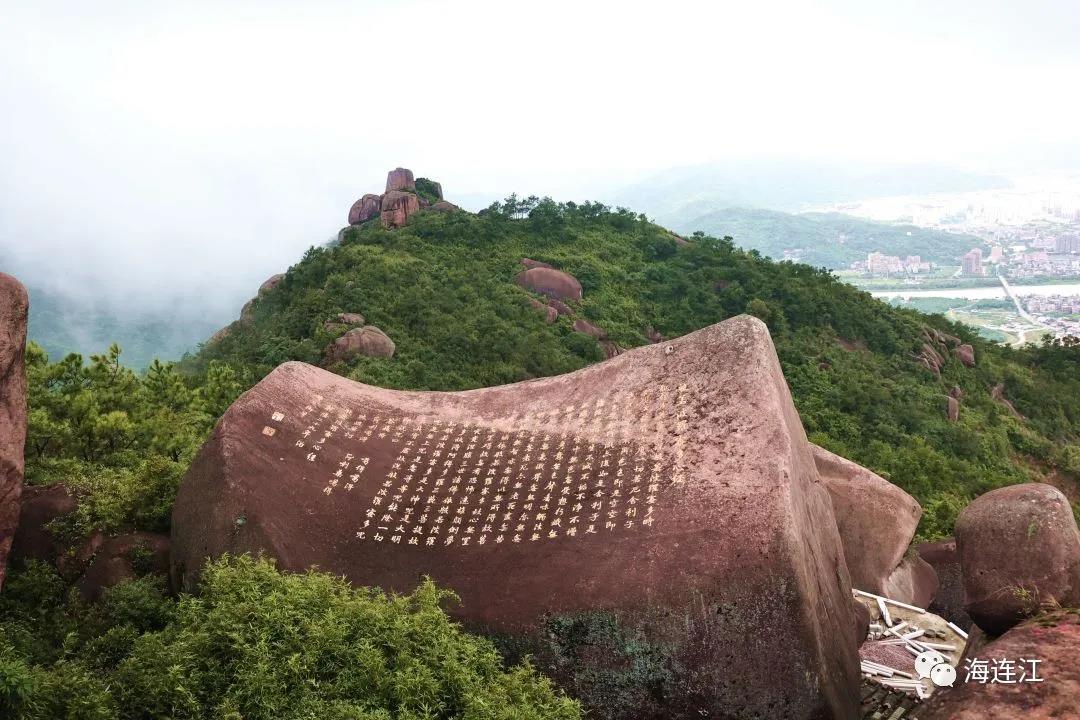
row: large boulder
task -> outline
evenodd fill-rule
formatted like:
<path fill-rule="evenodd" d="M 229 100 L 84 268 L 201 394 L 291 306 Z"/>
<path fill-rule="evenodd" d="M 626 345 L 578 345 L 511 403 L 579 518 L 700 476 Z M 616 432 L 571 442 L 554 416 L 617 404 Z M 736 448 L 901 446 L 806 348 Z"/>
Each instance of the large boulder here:
<path fill-rule="evenodd" d="M 980 682 L 978 673 L 966 681 L 968 663 L 957 669 L 958 677 L 952 689 L 935 693 L 917 712 L 920 720 L 1063 720 L 1080 717 L 1080 612 L 1074 609 L 1070 611 L 1058 611 L 1027 620 L 977 650 L 972 657 L 988 667 L 990 680 Z M 1006 676 L 1006 667 L 1013 672 Z"/>
<path fill-rule="evenodd" d="M 1001 634 L 1028 616 L 1053 605 L 1080 606 L 1080 532 L 1067 499 L 1057 488 L 1041 483 L 1026 483 L 997 489 L 980 496 L 962 510 L 955 524 L 956 540 L 963 576 L 967 612 L 982 629 L 993 635 Z"/>
<path fill-rule="evenodd" d="M 440 200 L 430 205 L 429 209 L 434 212 L 443 213 L 447 213 L 459 211 L 461 209 L 452 203 L 444 200 Z"/>
<path fill-rule="evenodd" d="M 853 587 L 877 594 L 883 594 L 898 583 L 889 584 L 890 578 L 903 560 L 922 514 L 922 508 L 915 499 L 898 487 L 863 467 L 815 445 L 811 446 L 817 470 L 830 495 Z M 910 599 L 895 597 L 907 603 Z"/>
<path fill-rule="evenodd" d="M 416 187 L 413 172 L 408 169 L 398 167 L 388 173 L 385 191 L 389 193 L 396 191 L 404 191 L 415 192 Z"/>
<path fill-rule="evenodd" d="M 381 207 L 381 220 L 383 227 L 394 228 L 405 226 L 408 218 L 420 210 L 419 199 L 414 193 L 398 191 L 391 191 L 382 196 Z"/>
<path fill-rule="evenodd" d="M 24 455 L 27 426 L 27 384 L 24 361 L 29 303 L 27 291 L 20 282 L 10 275 L 0 273 L 0 589 L 5 579 L 8 556 L 19 521 L 24 467 Z"/>
<path fill-rule="evenodd" d="M 934 542 L 922 543 L 916 546 L 919 556 L 933 568 L 939 584 L 934 599 L 927 607 L 929 611 L 948 620 L 965 630 L 971 627 L 972 621 L 964 609 L 964 593 L 961 568 L 954 537 Z"/>
<path fill-rule="evenodd" d="M 285 279 L 285 273 L 278 273 L 270 277 L 260 285 L 258 292 L 260 296 L 274 289 Z"/>
<path fill-rule="evenodd" d="M 573 322 L 572 328 L 574 331 L 589 335 L 599 340 L 605 340 L 607 336 L 606 332 L 586 320 L 579 318 Z"/>
<path fill-rule="evenodd" d="M 578 280 L 568 273 L 551 268 L 537 267 L 522 271 L 516 276 L 515 281 L 518 285 L 531 291 L 561 300 L 580 300 L 582 296 L 582 288 Z"/>
<path fill-rule="evenodd" d="M 933 567 L 919 556 L 916 551 L 911 551 L 887 578 L 882 588 L 884 596 L 922 608 L 927 608 L 935 597 L 940 583 Z"/>
<path fill-rule="evenodd" d="M 348 216 L 348 222 L 350 226 L 361 224 L 379 216 L 381 211 L 382 196 L 368 193 L 364 195 L 351 206 Z"/>
<path fill-rule="evenodd" d="M 400 392 L 367 386 L 302 363 L 284 363 L 227 410 L 181 483 L 173 515 L 173 571 L 182 588 L 193 589 L 205 560 L 223 553 L 264 552 L 292 572 L 316 566 L 362 584 L 406 593 L 425 575 L 458 593 L 462 603 L 450 610 L 472 630 L 495 635 L 508 648 L 532 654 L 538 666 L 576 693 L 598 718 L 782 717 L 787 718 L 853 718 L 857 713 L 859 676 L 849 578 L 833 512 L 764 323 L 743 315 L 660 346 L 646 346 L 568 375 L 467 392 Z"/>
<path fill-rule="evenodd" d="M 396 346 L 392 339 L 376 326 L 369 325 L 361 328 L 354 328 L 335 340 L 326 350 L 326 358 L 329 363 L 347 361 L 359 356 L 391 358 L 396 350 Z"/>
<path fill-rule="evenodd" d="M 50 524 L 55 520 L 73 512 L 77 506 L 76 498 L 62 482 L 49 485 L 41 486 L 28 485 L 23 491 L 22 504 L 17 530 L 12 548 L 12 557 L 24 562 L 28 560 L 53 561 L 64 551 L 65 547 L 54 534 Z"/>

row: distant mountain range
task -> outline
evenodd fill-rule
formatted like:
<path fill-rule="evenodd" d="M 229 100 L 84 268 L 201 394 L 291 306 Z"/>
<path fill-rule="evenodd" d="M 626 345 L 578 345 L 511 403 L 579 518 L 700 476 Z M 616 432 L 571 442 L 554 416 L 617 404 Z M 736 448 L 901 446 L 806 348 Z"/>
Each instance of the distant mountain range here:
<path fill-rule="evenodd" d="M 984 245 L 980 239 L 971 235 L 951 233 L 908 225 L 894 225 L 866 220 L 837 213 L 814 213 L 792 214 L 770 210 L 734 207 L 708 213 L 675 227 L 679 231 L 688 234 L 698 230 L 717 237 L 731 236 L 739 247 L 755 250 L 774 259 L 793 259 L 818 267 L 842 269 L 876 251 L 898 256 L 919 255 L 923 260 L 941 264 L 959 264 L 958 258 L 973 247 Z"/>

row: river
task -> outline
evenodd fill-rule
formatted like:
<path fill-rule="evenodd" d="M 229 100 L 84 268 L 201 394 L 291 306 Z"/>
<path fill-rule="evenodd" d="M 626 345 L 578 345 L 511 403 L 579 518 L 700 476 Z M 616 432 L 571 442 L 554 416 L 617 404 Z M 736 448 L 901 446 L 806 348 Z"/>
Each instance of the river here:
<path fill-rule="evenodd" d="M 1005 299 L 1007 296 L 1003 287 L 999 284 L 989 286 L 970 288 L 911 289 L 889 291 L 870 291 L 874 297 L 886 299 L 899 297 L 904 299 L 933 297 L 956 298 L 975 300 L 988 299 Z M 1021 296 L 1031 295 L 1044 296 L 1056 295 L 1065 296 L 1073 296 L 1080 295 L 1080 283 L 1024 286 L 1010 283 L 1010 287 L 1016 295 Z"/>

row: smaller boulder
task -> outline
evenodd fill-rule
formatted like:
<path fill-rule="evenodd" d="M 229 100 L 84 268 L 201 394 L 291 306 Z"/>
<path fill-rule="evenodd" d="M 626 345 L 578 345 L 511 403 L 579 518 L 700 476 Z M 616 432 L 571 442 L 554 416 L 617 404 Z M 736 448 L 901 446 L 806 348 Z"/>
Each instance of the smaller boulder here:
<path fill-rule="evenodd" d="M 369 325 L 361 328 L 354 328 L 335 340 L 326 350 L 326 355 L 328 363 L 347 361 L 359 356 L 390 358 L 394 355 L 396 348 L 395 343 L 382 331 L 373 325 Z"/>
<path fill-rule="evenodd" d="M 608 337 L 605 331 L 585 320 L 580 318 L 574 321 L 572 328 L 574 331 L 583 333 L 591 336 L 599 340 L 604 340 Z"/>
<path fill-rule="evenodd" d="M 91 602 L 99 600 L 106 589 L 125 581 L 147 574 L 159 574 L 168 576 L 170 540 L 167 536 L 143 532 L 133 532 L 104 540 L 86 571 L 76 585 L 85 599 Z"/>
<path fill-rule="evenodd" d="M 645 334 L 651 344 L 658 344 L 664 340 L 663 336 L 651 325 L 646 328 Z"/>
<path fill-rule="evenodd" d="M 865 604 L 857 599 L 853 598 L 852 605 L 855 623 L 855 636 L 857 644 L 862 644 L 866 639 L 869 633 L 869 627 L 873 619 L 869 609 Z"/>
<path fill-rule="evenodd" d="M 351 207 L 348 216 L 348 221 L 350 226 L 361 224 L 379 216 L 381 209 L 382 196 L 374 194 L 365 194 L 362 198 L 356 201 Z"/>
<path fill-rule="evenodd" d="M 359 327 L 364 325 L 366 321 L 365 317 L 359 313 L 346 313 L 339 313 L 336 317 L 338 322 L 354 327 Z"/>
<path fill-rule="evenodd" d="M 970 368 L 975 366 L 975 357 L 974 348 L 969 344 L 962 344 L 954 348 L 953 352 L 956 357 L 961 363 Z"/>
<path fill-rule="evenodd" d="M 396 191 L 406 191 L 415 192 L 415 179 L 412 170 L 399 167 L 393 170 L 388 173 L 385 191 L 389 193 Z"/>
<path fill-rule="evenodd" d="M 611 341 L 602 341 L 600 344 L 605 357 L 605 359 L 610 359 L 619 355 L 625 350 L 622 347 Z"/>
<path fill-rule="evenodd" d="M 429 209 L 434 212 L 445 213 L 458 211 L 461 209 L 452 203 L 444 200 L 440 200 L 430 205 Z"/>
<path fill-rule="evenodd" d="M 558 315 L 563 316 L 572 314 L 572 311 L 570 307 L 564 303 L 554 298 L 548 298 L 547 305 L 555 309 Z"/>
<path fill-rule="evenodd" d="M 523 271 L 516 276 L 515 281 L 518 285 L 528 290 L 554 298 L 562 300 L 580 300 L 582 296 L 582 288 L 579 281 L 568 273 L 551 268 L 536 267 Z"/>
<path fill-rule="evenodd" d="M 955 385 L 949 392 L 950 397 L 954 398 L 958 401 L 962 399 L 963 395 L 962 389 Z"/>
<path fill-rule="evenodd" d="M 960 405 L 957 399 L 952 396 L 946 396 L 946 413 L 947 419 L 951 422 L 958 422 L 960 411 Z"/>
<path fill-rule="evenodd" d="M 1025 483 L 997 489 L 979 496 L 960 513 L 955 524 L 957 546 L 963 577 L 966 610 L 975 623 L 990 634 L 999 635 L 1025 618 L 1047 607 L 1080 605 L 1080 532 L 1067 499 L 1057 488 L 1041 483 Z"/>
<path fill-rule="evenodd" d="M 884 583 L 884 596 L 922 608 L 927 608 L 933 600 L 938 590 L 939 582 L 934 568 L 916 553 L 909 553 Z"/>
<path fill-rule="evenodd" d="M 558 313 L 555 308 L 545 304 L 534 298 L 529 298 L 529 303 L 531 307 L 541 313 L 545 315 L 545 322 L 549 324 L 554 323 L 558 317 Z"/>
<path fill-rule="evenodd" d="M 539 267 L 553 269 L 550 264 L 528 258 L 522 258 L 520 262 L 523 267 L 527 270 Z"/>

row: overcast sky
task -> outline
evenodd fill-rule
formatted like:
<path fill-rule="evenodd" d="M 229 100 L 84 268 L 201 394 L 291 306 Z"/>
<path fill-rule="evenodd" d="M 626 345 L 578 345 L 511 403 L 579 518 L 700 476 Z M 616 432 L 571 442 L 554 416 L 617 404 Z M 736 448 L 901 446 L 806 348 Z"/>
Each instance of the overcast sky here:
<path fill-rule="evenodd" d="M 935 162 L 976 169 L 1023 170 L 1070 163 L 1079 144 L 1080 12 L 1074 2 L 909 0 L 889 4 L 861 0 L 821 2 L 610 2 L 358 2 L 77 2 L 0 2 L 0 264 L 68 287 L 121 288 L 153 301 L 177 286 L 231 303 L 342 227 L 349 205 L 364 192 L 381 191 L 387 170 L 399 164 L 441 181 L 450 200 L 519 191 L 569 198 L 595 197 L 658 168 L 753 156 L 834 158 L 842 161 Z"/>

